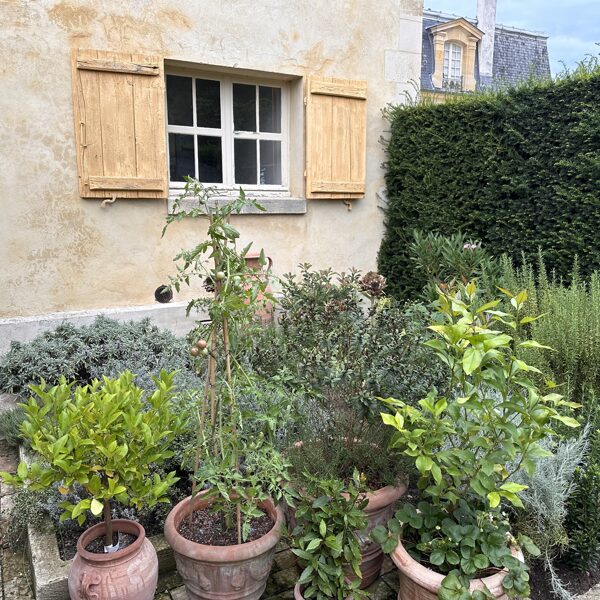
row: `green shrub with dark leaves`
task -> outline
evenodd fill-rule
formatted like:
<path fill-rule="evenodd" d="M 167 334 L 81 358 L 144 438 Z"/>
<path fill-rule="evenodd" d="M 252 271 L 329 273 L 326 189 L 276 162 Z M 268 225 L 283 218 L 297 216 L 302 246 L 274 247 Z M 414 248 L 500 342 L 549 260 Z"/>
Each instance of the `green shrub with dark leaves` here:
<path fill-rule="evenodd" d="M 587 275 L 600 267 L 600 254 L 598 184 L 600 177 L 600 64 L 592 58 L 573 74 L 551 82 L 535 82 L 503 92 L 463 96 L 446 104 L 401 106 L 390 109 L 391 135 L 387 146 L 386 183 L 389 202 L 386 217 L 386 230 L 379 254 L 379 271 L 387 278 L 389 293 L 400 298 L 417 298 L 425 282 L 410 257 L 410 246 L 414 229 L 448 235 L 462 232 L 470 238 L 480 241 L 496 257 L 505 253 L 520 262 L 522 251 L 528 261 L 534 260 L 538 247 L 542 247 L 549 269 L 567 278 L 575 255 L 579 256 L 582 274 Z"/>
<path fill-rule="evenodd" d="M 337 600 L 360 599 L 367 595 L 359 589 L 362 576 L 360 569 L 361 547 L 357 532 L 365 529 L 367 521 L 364 509 L 368 502 L 366 498 L 364 484 L 356 470 L 348 483 L 333 479 L 318 479 L 306 474 L 306 484 L 295 512 L 296 524 L 291 535 L 292 552 L 297 556 L 303 569 L 298 581 L 302 588 L 303 598 L 321 600 L 333 599 Z"/>
<path fill-rule="evenodd" d="M 161 370 L 171 371 L 179 370 L 174 382 L 180 387 L 198 387 L 199 381 L 194 374 L 186 342 L 166 330 L 162 330 L 147 319 L 137 322 L 121 322 L 99 315 L 91 325 L 77 326 L 66 323 L 59 325 L 56 329 L 44 332 L 28 343 L 13 342 L 8 352 L 0 360 L 0 390 L 26 395 L 30 384 L 38 384 L 42 377 L 50 385 L 56 384 L 61 376 L 82 385 L 102 376 L 115 377 L 126 370 L 136 373 L 136 384 L 145 389 L 152 389 L 152 376 L 157 376 Z"/>
<path fill-rule="evenodd" d="M 266 376 L 284 374 L 290 388 L 308 390 L 322 398 L 327 406 L 333 404 L 336 398 L 343 398 L 347 405 L 367 416 L 378 416 L 377 397 L 394 395 L 416 400 L 445 378 L 444 366 L 431 363 L 431 351 L 421 344 L 432 336 L 427 329 L 430 311 L 421 304 L 402 305 L 378 291 L 379 296 L 373 297 L 371 287 L 365 289 L 365 282 L 373 279 L 373 273 L 361 278 L 357 271 L 339 274 L 330 270 L 314 271 L 309 265 L 300 265 L 300 276 L 287 275 L 283 282 L 283 293 L 280 303 L 282 311 L 278 328 L 268 328 L 257 338 L 249 360 L 259 373 Z"/>

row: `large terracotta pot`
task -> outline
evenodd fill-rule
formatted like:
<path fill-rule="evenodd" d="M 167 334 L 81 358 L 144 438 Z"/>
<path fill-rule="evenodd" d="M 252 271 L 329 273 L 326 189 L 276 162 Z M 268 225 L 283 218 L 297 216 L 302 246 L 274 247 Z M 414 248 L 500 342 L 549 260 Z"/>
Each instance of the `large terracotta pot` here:
<path fill-rule="evenodd" d="M 77 543 L 77 553 L 69 573 L 68 582 L 69 595 L 72 600 L 153 600 L 156 589 L 158 577 L 158 558 L 152 543 L 146 538 L 144 528 L 138 523 L 127 520 L 118 519 L 113 521 L 114 530 L 138 536 L 136 541 L 123 549 L 113 553 L 97 554 L 86 551 L 85 547 L 93 540 L 105 534 L 105 523 L 100 523 L 86 530 L 80 537 Z"/>
<path fill-rule="evenodd" d="M 383 564 L 384 556 L 381 547 L 370 538 L 371 531 L 379 525 L 386 525 L 393 515 L 396 503 L 406 491 L 406 485 L 388 486 L 367 494 L 368 503 L 365 509 L 368 521 L 367 528 L 360 533 L 363 544 L 361 550 L 362 557 L 360 566 L 362 575 L 361 589 L 368 587 L 378 578 Z"/>
<path fill-rule="evenodd" d="M 189 512 L 190 502 L 189 497 L 176 505 L 166 519 L 164 531 L 166 540 L 174 551 L 177 569 L 183 580 L 189 600 L 215 600 L 224 598 L 228 600 L 258 600 L 264 592 L 271 569 L 276 545 L 280 541 L 284 519 L 283 512 L 270 501 L 259 504 L 267 513 L 275 523 L 269 532 L 257 540 L 243 544 L 227 546 L 213 546 L 200 544 L 186 539 L 177 532 L 179 525 Z M 209 503 L 203 497 L 206 492 L 202 492 L 193 499 L 192 510 L 200 510 L 207 507 Z"/>
<path fill-rule="evenodd" d="M 437 594 L 444 576 L 429 569 L 413 559 L 400 542 L 391 556 L 392 560 L 399 570 L 399 584 L 398 600 L 438 600 Z M 493 596 L 499 600 L 508 600 L 502 587 L 502 583 L 507 572 L 501 571 L 484 578 L 471 580 L 470 592 L 487 587 Z M 519 548 L 512 548 L 512 554 L 521 561 L 525 560 Z"/>

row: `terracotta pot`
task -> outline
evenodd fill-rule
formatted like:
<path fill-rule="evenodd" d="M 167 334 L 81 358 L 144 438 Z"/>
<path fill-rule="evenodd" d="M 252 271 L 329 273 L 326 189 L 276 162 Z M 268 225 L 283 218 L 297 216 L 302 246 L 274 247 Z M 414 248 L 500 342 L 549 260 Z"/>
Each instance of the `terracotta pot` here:
<path fill-rule="evenodd" d="M 437 594 L 444 576 L 429 569 L 413 559 L 400 542 L 391 556 L 392 560 L 399 570 L 399 584 L 398 600 L 438 600 Z M 487 588 L 493 596 L 499 600 L 508 600 L 501 585 L 507 572 L 501 571 L 484 578 L 471 580 L 470 591 Z M 511 553 L 521 561 L 525 560 L 519 548 L 512 548 Z"/>
<path fill-rule="evenodd" d="M 178 533 L 177 528 L 189 512 L 189 497 L 176 505 L 166 519 L 164 531 L 166 540 L 174 551 L 177 569 L 183 579 L 189 600 L 215 600 L 223 598 L 230 600 L 258 600 L 264 592 L 271 569 L 276 545 L 280 541 L 284 519 L 283 512 L 270 501 L 258 504 L 275 522 L 273 528 L 266 534 L 257 540 L 243 544 L 226 546 L 215 546 L 200 544 L 186 539 Z M 202 498 L 206 492 L 202 492 L 193 499 L 193 510 L 201 510 L 210 504 Z"/>
<path fill-rule="evenodd" d="M 391 519 L 394 513 L 396 502 L 405 494 L 406 486 L 402 484 L 398 486 L 387 486 L 376 491 L 367 493 L 368 503 L 365 509 L 368 523 L 366 529 L 359 533 L 361 540 L 361 561 L 360 565 L 362 576 L 361 589 L 365 589 L 373 583 L 379 576 L 384 559 L 384 555 L 380 545 L 370 539 L 370 532 L 379 525 L 386 525 L 387 521 Z M 294 509 L 286 505 L 286 514 L 290 531 L 295 527 L 295 513 Z"/>
<path fill-rule="evenodd" d="M 396 502 L 403 496 L 407 487 L 403 484 L 399 486 L 388 486 L 367 494 L 368 503 L 365 509 L 368 521 L 367 528 L 360 533 L 365 543 L 361 549 L 362 560 L 360 565 L 362 576 L 361 589 L 368 587 L 378 578 L 383 564 L 384 556 L 381 546 L 370 539 L 370 532 L 379 525 L 386 525 L 394 514 Z"/>
<path fill-rule="evenodd" d="M 132 544 L 117 552 L 98 554 L 86 551 L 85 547 L 93 540 L 104 535 L 105 529 L 104 522 L 91 527 L 80 536 L 77 543 L 77 553 L 69 573 L 68 582 L 69 595 L 72 600 L 153 600 L 157 585 L 158 575 L 158 560 L 156 552 L 152 544 L 146 537 L 144 528 L 138 523 L 129 520 L 117 519 L 113 521 L 113 530 L 134 535 L 138 537 Z"/>

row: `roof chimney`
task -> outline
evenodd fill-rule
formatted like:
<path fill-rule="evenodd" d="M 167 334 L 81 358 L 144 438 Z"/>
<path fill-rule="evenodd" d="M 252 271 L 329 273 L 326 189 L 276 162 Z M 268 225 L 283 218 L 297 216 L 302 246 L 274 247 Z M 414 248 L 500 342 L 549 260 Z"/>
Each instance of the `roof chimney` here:
<path fill-rule="evenodd" d="M 482 78 L 493 77 L 493 64 L 495 37 L 497 0 L 477 0 L 477 26 L 485 34 L 479 45 L 479 73 Z"/>

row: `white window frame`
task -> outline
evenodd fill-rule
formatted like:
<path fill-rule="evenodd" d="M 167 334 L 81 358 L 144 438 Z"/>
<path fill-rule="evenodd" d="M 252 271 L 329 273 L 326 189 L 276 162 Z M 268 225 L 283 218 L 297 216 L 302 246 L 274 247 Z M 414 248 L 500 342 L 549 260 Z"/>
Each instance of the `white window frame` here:
<path fill-rule="evenodd" d="M 463 48 L 461 44 L 450 41 L 446 41 L 444 47 L 444 53 L 443 76 L 445 79 L 456 80 L 461 78 L 463 73 Z M 458 51 L 458 59 L 455 59 L 454 55 L 454 51 Z M 458 69 L 458 74 L 453 72 Z"/>
<path fill-rule="evenodd" d="M 290 91 L 288 82 L 276 79 L 262 78 L 228 75 L 212 71 L 194 71 L 174 69 L 168 69 L 165 74 L 192 78 L 193 123 L 196 123 L 196 92 L 195 79 L 204 79 L 220 82 L 220 90 L 221 128 L 212 128 L 172 125 L 168 124 L 168 110 L 165 111 L 167 138 L 167 156 L 169 160 L 168 141 L 168 133 L 175 133 L 193 135 L 195 156 L 195 177 L 198 177 L 198 152 L 197 135 L 221 137 L 222 165 L 223 183 L 206 183 L 206 187 L 211 187 L 226 193 L 237 194 L 240 187 L 248 191 L 276 192 L 289 194 L 289 167 Z M 258 85 L 281 88 L 281 133 L 253 132 L 234 131 L 233 118 L 233 83 L 256 86 L 257 93 L 256 112 L 256 122 L 259 126 Z M 234 139 L 274 140 L 281 141 L 281 185 L 265 184 L 240 184 L 234 182 L 235 173 L 234 154 Z M 169 180 L 169 189 L 176 193 L 185 186 L 185 182 L 173 181 Z M 260 177 L 260 143 L 257 143 L 257 176 Z M 167 102 L 165 89 L 165 104 Z"/>

